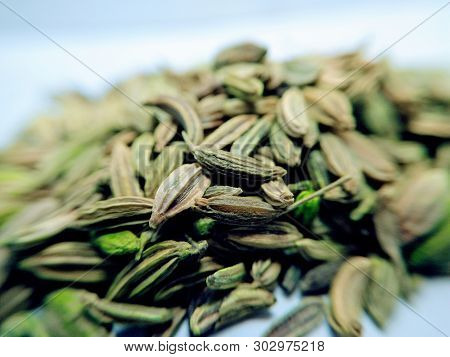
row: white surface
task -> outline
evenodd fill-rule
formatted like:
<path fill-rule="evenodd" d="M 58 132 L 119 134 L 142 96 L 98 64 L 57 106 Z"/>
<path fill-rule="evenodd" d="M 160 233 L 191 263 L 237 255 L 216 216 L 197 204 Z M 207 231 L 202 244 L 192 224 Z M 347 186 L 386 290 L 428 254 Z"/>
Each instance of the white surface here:
<path fill-rule="evenodd" d="M 217 2 L 204 0 L 188 1 L 128 1 L 124 2 L 96 1 L 53 1 L 47 0 L 36 2 L 2 0 L 61 45 L 112 83 L 142 71 L 152 71 L 165 67 L 183 69 L 209 59 L 219 48 L 236 41 L 255 40 L 269 47 L 269 57 L 277 59 L 314 52 L 327 53 L 351 49 L 365 45 L 369 56 L 374 56 L 385 49 L 443 5 L 445 1 L 412 2 L 408 1 L 380 1 L 376 2 L 342 1 L 235 1 Z M 82 66 L 0 4 L 0 97 L 1 119 L 0 147 L 9 143 L 30 117 L 49 107 L 51 95 L 64 90 L 78 89 L 92 95 L 98 95 L 108 88 L 108 84 Z M 450 48 L 448 44 L 450 5 L 385 53 L 394 63 L 403 66 L 436 66 L 450 68 Z M 414 310 L 450 335 L 450 285 L 448 279 L 436 279 L 425 283 L 412 302 Z M 376 329 L 368 318 L 364 320 L 366 336 L 439 336 L 439 332 L 408 309 L 399 304 L 394 317 L 384 333 Z M 258 336 L 267 329 L 267 319 L 256 318 L 222 331 L 218 335 Z M 298 297 L 287 298 L 278 293 L 278 304 L 271 309 L 272 316 L 278 316 L 293 307 Z M 328 328 L 324 327 L 314 332 L 316 336 L 329 334 Z M 187 335 L 187 325 L 179 333 Z"/>
<path fill-rule="evenodd" d="M 67 357 L 91 356 L 104 355 L 111 357 L 132 355 L 124 349 L 126 344 L 129 352 L 130 347 L 136 352 L 136 345 L 141 346 L 142 352 L 138 355 L 165 356 L 227 356 L 272 356 L 277 355 L 300 356 L 311 353 L 318 356 L 327 357 L 346 356 L 350 357 L 406 356 L 410 357 L 437 356 L 447 356 L 450 348 L 450 339 L 414 338 L 384 338 L 380 339 L 362 338 L 355 339 L 349 338 L 309 338 L 305 339 L 279 338 L 266 339 L 258 338 L 217 338 L 213 337 L 203 338 L 133 338 L 129 337 L 103 338 L 96 337 L 88 338 L 24 338 L 1 338 L 2 352 L 9 356 L 14 355 L 25 356 L 32 355 L 50 357 L 60 357 L 62 352 Z M 323 346 L 323 350 L 318 349 L 319 343 Z"/>

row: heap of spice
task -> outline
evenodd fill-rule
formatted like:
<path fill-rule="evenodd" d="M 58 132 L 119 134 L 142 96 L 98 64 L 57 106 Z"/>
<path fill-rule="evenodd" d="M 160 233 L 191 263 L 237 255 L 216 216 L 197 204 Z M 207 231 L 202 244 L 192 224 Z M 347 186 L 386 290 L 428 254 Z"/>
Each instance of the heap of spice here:
<path fill-rule="evenodd" d="M 149 336 L 172 336 L 186 319 L 192 335 L 206 335 L 267 309 L 276 303 L 274 291 L 279 285 L 286 294 L 297 294 L 301 303 L 269 330 L 267 336 L 304 336 L 326 319 L 338 336 L 361 336 L 361 314 L 366 312 L 380 328 L 386 324 L 398 299 L 408 299 L 421 275 L 450 274 L 450 205 L 449 180 L 450 158 L 450 76 L 438 71 L 397 71 L 385 61 L 369 61 L 359 51 L 331 56 L 303 56 L 280 64 L 267 58 L 267 49 L 247 42 L 222 50 L 209 65 L 183 73 L 165 72 L 138 76 L 118 85 L 97 101 L 76 93 L 63 94 L 58 99 L 58 112 L 37 117 L 12 145 L 0 152 L 0 334 L 7 336 L 104 336 L 116 334 L 118 323 L 123 328 L 138 326 Z"/>

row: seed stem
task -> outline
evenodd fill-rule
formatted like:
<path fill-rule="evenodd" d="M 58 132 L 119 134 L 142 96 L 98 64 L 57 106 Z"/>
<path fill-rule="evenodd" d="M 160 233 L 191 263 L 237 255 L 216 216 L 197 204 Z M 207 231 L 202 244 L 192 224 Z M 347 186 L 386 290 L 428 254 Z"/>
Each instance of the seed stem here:
<path fill-rule="evenodd" d="M 299 200 L 289 206 L 282 214 L 282 215 L 287 214 L 306 202 L 317 197 L 321 196 L 327 192 L 341 185 L 346 182 L 352 178 L 350 175 L 345 175 L 347 176 L 342 177 L 330 184 L 316 191 L 310 195 Z"/>
<path fill-rule="evenodd" d="M 194 145 L 192 141 L 189 137 L 186 131 L 182 131 L 182 136 L 190 151 L 192 152 L 197 146 L 198 145 Z"/>

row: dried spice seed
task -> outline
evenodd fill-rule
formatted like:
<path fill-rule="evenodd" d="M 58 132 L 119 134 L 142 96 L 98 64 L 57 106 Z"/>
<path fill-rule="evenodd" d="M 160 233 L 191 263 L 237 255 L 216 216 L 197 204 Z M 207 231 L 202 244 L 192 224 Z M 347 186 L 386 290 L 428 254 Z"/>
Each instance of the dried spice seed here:
<path fill-rule="evenodd" d="M 265 198 L 267 202 L 271 204 L 273 207 L 282 208 L 288 207 L 290 205 L 294 202 L 294 196 L 282 179 L 278 179 L 261 185 L 262 190 Z"/>
<path fill-rule="evenodd" d="M 193 245 L 186 242 L 165 241 L 157 243 L 144 251 L 142 256 L 142 260 L 137 262 L 132 262 L 120 272 L 110 287 L 106 297 L 111 300 L 116 299 L 124 295 L 131 297 L 141 295 L 159 283 L 170 275 L 175 269 L 181 261 L 194 256 L 200 258 L 204 253 L 207 247 L 207 243 L 203 241 Z"/>
<path fill-rule="evenodd" d="M 365 174 L 376 180 L 383 181 L 393 181 L 397 173 L 397 168 L 394 162 L 376 145 L 370 139 L 355 131 L 347 131 L 340 133 L 340 135 L 358 159 L 360 165 Z"/>
<path fill-rule="evenodd" d="M 320 145 L 329 170 L 334 174 L 341 177 L 345 175 L 351 175 L 351 180 L 347 182 L 344 186 L 347 190 L 353 194 L 355 194 L 359 191 L 361 182 L 361 168 L 354 155 L 340 138 L 333 134 L 329 133 L 325 133 L 320 136 Z"/>
<path fill-rule="evenodd" d="M 400 194 L 397 202 L 393 204 L 393 209 L 398 217 L 402 235 L 402 241 L 408 242 L 427 233 L 437 226 L 444 218 L 446 214 L 449 200 L 449 173 L 442 169 L 433 169 L 423 173 L 410 179 Z"/>
<path fill-rule="evenodd" d="M 233 143 L 230 150 L 231 153 L 246 156 L 250 155 L 259 144 L 268 134 L 276 115 L 268 114 L 259 119 L 258 119 L 254 125 L 244 134 Z"/>
<path fill-rule="evenodd" d="M 233 266 L 224 268 L 217 271 L 213 274 L 207 277 L 206 282 L 207 287 L 212 290 L 225 290 L 230 289 L 235 287 L 241 283 L 246 275 L 246 271 L 245 267 L 243 263 L 240 263 Z"/>
<path fill-rule="evenodd" d="M 194 288 L 205 284 L 207 277 L 220 269 L 224 268 L 222 264 L 217 263 L 212 257 L 205 256 L 200 259 L 198 266 L 195 266 L 195 270 L 190 270 L 181 272 L 179 277 L 170 282 L 157 291 L 154 296 L 155 302 L 162 301 L 187 293 Z"/>
<path fill-rule="evenodd" d="M 173 316 L 172 312 L 169 309 L 156 307 L 142 306 L 134 304 L 129 304 L 117 303 L 101 299 L 91 293 L 85 292 L 82 295 L 82 300 L 96 308 L 100 312 L 112 318 L 117 321 L 122 321 L 149 324 L 162 324 L 171 320 Z"/>
<path fill-rule="evenodd" d="M 144 178 L 149 167 L 152 154 L 154 149 L 156 149 L 155 144 L 155 139 L 153 135 L 149 133 L 143 133 L 133 141 L 131 148 L 134 168 L 137 173 Z"/>
<path fill-rule="evenodd" d="M 291 294 L 298 286 L 300 282 L 301 272 L 300 268 L 294 265 L 290 265 L 288 269 L 285 272 L 280 283 L 280 284 L 283 289 L 287 294 Z"/>
<path fill-rule="evenodd" d="M 197 200 L 195 208 L 204 214 L 221 222 L 233 225 L 251 225 L 255 223 L 262 223 L 270 221 L 277 217 L 280 213 L 269 204 L 263 201 L 258 197 L 246 197 L 222 195 L 205 199 L 205 198 Z"/>
<path fill-rule="evenodd" d="M 267 337 L 301 337 L 306 335 L 320 324 L 324 318 L 324 308 L 322 299 L 315 297 L 303 298 L 299 307 L 292 311 L 285 317 L 281 320 L 275 323 L 266 334 Z"/>
<path fill-rule="evenodd" d="M 263 309 L 267 308 L 274 304 L 276 300 L 272 293 L 266 290 L 262 289 L 245 288 L 245 287 L 240 288 L 238 287 L 225 297 L 218 310 L 218 320 L 215 324 L 216 328 L 220 328 L 243 318 Z"/>
<path fill-rule="evenodd" d="M 242 78 L 238 76 L 234 75 L 230 73 L 224 76 L 223 83 L 224 87 L 230 96 L 238 98 L 246 101 L 255 99 L 259 97 L 263 94 L 264 89 L 264 85 L 262 81 L 256 78 Z"/>
<path fill-rule="evenodd" d="M 203 196 L 205 198 L 209 198 L 218 196 L 223 195 L 237 196 L 241 194 L 243 191 L 240 187 L 224 186 L 219 185 L 216 185 L 208 187 Z"/>
<path fill-rule="evenodd" d="M 304 94 L 306 99 L 310 105 L 308 109 L 312 118 L 319 123 L 333 127 L 337 129 L 344 130 L 353 129 L 355 126 L 355 120 L 352 114 L 352 106 L 345 94 L 338 90 L 329 91 L 327 90 L 315 87 L 308 87 L 304 89 Z"/>
<path fill-rule="evenodd" d="M 132 169 L 131 152 L 125 145 L 117 141 L 113 148 L 110 167 L 111 175 L 111 189 L 115 197 L 126 196 L 143 196 L 142 191 L 141 191 L 137 180 Z"/>
<path fill-rule="evenodd" d="M 214 61 L 216 67 L 219 67 L 235 63 L 248 62 L 259 62 L 263 59 L 266 54 L 267 50 L 264 48 L 252 43 L 242 43 L 225 49 L 218 53 Z"/>
<path fill-rule="evenodd" d="M 318 79 L 320 68 L 320 64 L 316 63 L 313 59 L 305 58 L 301 58 L 284 63 L 283 69 L 283 73 L 284 81 L 288 84 L 292 86 L 301 86 L 313 83 Z"/>
<path fill-rule="evenodd" d="M 292 141 L 284 132 L 276 122 L 271 128 L 269 136 L 270 140 L 271 147 L 274 157 L 277 162 L 281 164 L 285 164 L 289 166 L 298 166 L 301 162 L 300 155 L 301 157 L 301 149 L 295 145 Z"/>
<path fill-rule="evenodd" d="M 30 304 L 30 298 L 32 294 L 32 289 L 25 286 L 18 285 L 0 293 L 0 322 L 19 311 L 26 309 Z"/>
<path fill-rule="evenodd" d="M 194 206 L 197 199 L 201 198 L 206 190 L 209 186 L 211 181 L 203 174 L 200 166 L 196 164 L 185 164 L 176 169 L 164 180 L 156 193 L 152 214 L 149 221 L 150 227 L 155 228 L 160 224 L 169 218 L 174 216 L 180 212 Z"/>
<path fill-rule="evenodd" d="M 301 137 L 307 134 L 310 123 L 307 110 L 308 109 L 302 92 L 298 88 L 291 87 L 281 97 L 278 107 L 278 113 L 277 118 L 281 128 L 289 135 L 295 138 Z"/>
<path fill-rule="evenodd" d="M 193 147 L 191 145 L 191 150 L 194 156 L 200 165 L 212 173 L 216 173 L 226 176 L 231 176 L 240 178 L 244 180 L 266 182 L 285 175 L 286 174 L 286 170 L 280 167 L 267 165 L 253 158 L 245 156 L 233 154 L 227 151 L 199 146 Z"/>
<path fill-rule="evenodd" d="M 381 327 L 385 326 L 386 323 L 393 310 L 396 299 L 400 292 L 399 276 L 392 264 L 385 260 L 377 257 L 371 257 L 370 281 L 365 296 L 365 308 L 376 323 Z"/>
<path fill-rule="evenodd" d="M 362 333 L 362 327 L 359 320 L 361 312 L 363 308 L 363 294 L 367 286 L 371 263 L 369 259 L 364 257 L 350 257 L 340 268 L 332 283 L 330 294 L 331 300 L 331 309 L 330 322 L 332 327 L 336 333 L 342 336 L 360 336 Z"/>
<path fill-rule="evenodd" d="M 155 152 L 161 152 L 175 136 L 177 132 L 178 128 L 177 124 L 174 120 L 170 119 L 171 120 L 162 121 L 158 124 L 154 131 L 155 143 Z"/>
<path fill-rule="evenodd" d="M 277 262 L 273 262 L 269 259 L 262 261 L 264 260 L 257 261 L 252 264 L 251 275 L 254 281 L 253 286 L 265 288 L 269 290 L 273 290 L 273 289 L 281 271 L 281 264 Z"/>
<path fill-rule="evenodd" d="M 300 288 L 303 294 L 321 294 L 327 291 L 330 285 L 332 280 L 343 261 L 338 260 L 335 261 L 324 263 L 317 266 L 308 271 L 303 277 L 300 284 Z"/>
<path fill-rule="evenodd" d="M 186 131 L 190 139 L 193 143 L 198 144 L 203 140 L 203 132 L 202 125 L 197 113 L 187 101 L 180 97 L 165 96 L 161 96 L 156 99 L 150 102 L 149 104 L 155 105 L 166 111 L 174 117 L 183 127 Z"/>
<path fill-rule="evenodd" d="M 257 119 L 257 115 L 247 115 L 243 114 L 232 118 L 227 121 L 217 129 L 206 137 L 202 142 L 201 145 L 206 146 L 211 146 L 215 148 L 220 149 L 232 143 L 239 138 L 250 128 Z"/>
<path fill-rule="evenodd" d="M 269 224 L 256 227 L 244 227 L 234 228 L 229 231 L 225 239 L 236 245 L 245 249 L 262 249 L 266 250 L 281 249 L 295 247 L 296 242 L 303 238 L 302 234 L 298 231 L 296 227 L 286 222 L 274 222 Z"/>
<path fill-rule="evenodd" d="M 183 164 L 184 154 L 184 148 L 177 145 L 175 145 L 164 148 L 162 151 L 154 161 L 150 163 L 149 170 L 146 172 L 145 177 L 146 180 L 144 188 L 146 197 L 153 198 L 158 188 L 163 180 L 172 173 L 175 169 Z"/>

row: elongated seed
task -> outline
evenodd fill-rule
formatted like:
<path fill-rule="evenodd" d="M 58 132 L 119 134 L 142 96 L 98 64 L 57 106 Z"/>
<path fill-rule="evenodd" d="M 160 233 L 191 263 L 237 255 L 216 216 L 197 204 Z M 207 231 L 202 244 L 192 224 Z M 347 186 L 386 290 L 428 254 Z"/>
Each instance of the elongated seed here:
<path fill-rule="evenodd" d="M 255 123 L 249 130 L 233 143 L 230 150 L 231 153 L 246 156 L 250 155 L 263 139 L 267 136 L 275 118 L 275 114 L 268 114 L 259 119 Z"/>
<path fill-rule="evenodd" d="M 223 301 L 218 311 L 219 317 L 215 327 L 218 328 L 225 326 L 239 320 L 256 312 L 269 307 L 275 303 L 275 297 L 268 291 L 263 289 L 241 288 L 238 287 L 229 294 Z"/>
<path fill-rule="evenodd" d="M 320 324 L 324 318 L 324 307 L 322 298 L 318 297 L 308 297 L 302 299 L 301 304 L 287 315 L 273 325 L 265 335 L 268 337 L 301 337 L 306 335 Z"/>
<path fill-rule="evenodd" d="M 327 262 L 319 265 L 313 268 L 306 273 L 302 278 L 300 284 L 300 288 L 303 294 L 321 294 L 327 291 L 331 283 L 331 282 L 342 263 L 341 259 L 335 261 Z"/>
<path fill-rule="evenodd" d="M 371 266 L 370 275 L 371 279 L 368 284 L 364 299 L 365 299 L 365 308 L 378 326 L 383 327 L 389 318 L 393 310 L 396 299 L 400 291 L 399 275 L 396 271 L 393 265 L 386 260 L 376 257 L 371 257 Z"/>
<path fill-rule="evenodd" d="M 181 146 L 172 146 L 164 148 L 158 156 L 150 165 L 150 167 L 145 176 L 146 181 L 144 189 L 145 191 L 145 196 L 148 197 L 153 198 L 157 190 L 164 179 L 171 174 L 173 170 L 182 165 L 183 162 L 184 150 Z"/>
<path fill-rule="evenodd" d="M 222 195 L 206 199 L 204 198 L 197 200 L 195 208 L 199 211 L 210 217 L 227 224 L 236 225 L 251 225 L 257 222 L 262 223 L 270 221 L 279 215 L 278 211 L 274 209 L 271 205 L 258 198 L 252 197 L 246 197 Z"/>
<path fill-rule="evenodd" d="M 111 189 L 115 197 L 126 196 L 143 196 L 142 191 L 141 191 L 137 180 L 132 169 L 131 153 L 130 149 L 117 140 L 113 148 L 110 167 L 111 181 Z"/>
<path fill-rule="evenodd" d="M 203 197 L 205 198 L 209 198 L 222 195 L 227 195 L 236 196 L 240 195 L 243 191 L 240 187 L 224 186 L 219 185 L 209 186 L 208 188 L 205 192 Z"/>
<path fill-rule="evenodd" d="M 273 289 L 281 271 L 281 264 L 277 262 L 273 262 L 269 259 L 261 260 L 257 261 L 252 264 L 251 275 L 254 280 L 253 284 L 258 287 L 267 288 L 265 289 L 271 290 Z"/>
<path fill-rule="evenodd" d="M 199 144 L 203 139 L 203 132 L 202 125 L 197 113 L 185 99 L 178 97 L 168 96 L 164 95 L 152 100 L 149 104 L 155 105 L 166 111 L 172 115 L 183 127 L 186 131 L 191 141 L 195 144 Z"/>
<path fill-rule="evenodd" d="M 139 322 L 147 324 L 162 324 L 172 319 L 173 316 L 172 311 L 166 308 L 143 306 L 142 305 L 119 303 L 112 302 L 107 300 L 99 299 L 95 294 L 84 292 L 82 298 L 101 312 L 115 319 L 125 321 Z"/>
<path fill-rule="evenodd" d="M 290 87 L 281 97 L 278 107 L 278 113 L 277 118 L 281 128 L 289 135 L 296 138 L 301 137 L 307 134 L 309 126 L 309 122 L 306 103 L 302 92 L 298 89 L 294 87 Z"/>
<path fill-rule="evenodd" d="M 449 173 L 444 169 L 433 169 L 416 176 L 407 181 L 406 186 L 402 191 L 398 199 L 394 204 L 394 209 L 399 221 L 402 233 L 401 237 L 404 242 L 409 242 L 435 228 L 443 219 L 447 211 L 449 196 Z"/>
<path fill-rule="evenodd" d="M 161 152 L 175 136 L 177 132 L 178 128 L 177 124 L 174 120 L 170 119 L 159 123 L 155 129 L 154 133 L 155 143 L 155 152 Z"/>
<path fill-rule="evenodd" d="M 342 265 L 332 283 L 330 294 L 331 298 L 331 320 L 332 326 L 336 333 L 343 336 L 360 336 L 362 333 L 362 327 L 359 319 L 363 308 L 364 292 L 367 286 L 369 272 L 371 264 L 369 259 L 364 257 L 352 257 Z"/>
<path fill-rule="evenodd" d="M 263 190 L 264 196 L 267 202 L 269 202 L 272 206 L 280 208 L 284 208 L 290 206 L 294 201 L 294 196 L 293 194 L 283 180 L 281 178 L 276 180 L 265 183 L 261 185 L 261 189 Z"/>
<path fill-rule="evenodd" d="M 150 226 L 154 228 L 167 219 L 182 211 L 194 206 L 196 199 L 201 198 L 210 184 L 210 179 L 203 175 L 201 167 L 196 164 L 185 164 L 174 170 L 163 182 L 159 188 L 155 196 L 155 200 L 153 210 L 150 219 Z"/>
<path fill-rule="evenodd" d="M 390 181 L 394 179 L 397 173 L 397 165 L 369 138 L 355 131 L 347 131 L 340 133 L 340 135 L 358 159 L 360 165 L 365 174 L 374 179 L 381 181 Z"/>
<path fill-rule="evenodd" d="M 220 67 L 231 64 L 235 63 L 250 62 L 259 62 L 263 59 L 267 52 L 265 48 L 252 43 L 243 43 L 231 47 L 227 47 L 218 53 L 214 60 L 215 67 Z"/>
<path fill-rule="evenodd" d="M 332 91 L 325 89 L 314 87 L 307 87 L 304 91 L 305 97 L 309 104 L 310 115 L 318 122 L 335 128 L 341 130 L 353 129 L 355 126 L 355 120 L 352 113 L 352 106 L 347 96 L 342 92 L 335 89 Z"/>
<path fill-rule="evenodd" d="M 286 170 L 280 167 L 267 165 L 251 157 L 238 155 L 218 149 L 197 146 L 195 147 L 191 147 L 191 150 L 199 164 L 212 173 L 239 178 L 243 180 L 252 181 L 266 182 L 285 175 L 286 174 Z"/>
<path fill-rule="evenodd" d="M 340 177 L 350 174 L 351 178 L 344 186 L 347 190 L 354 194 L 359 191 L 361 179 L 361 168 L 355 157 L 341 139 L 332 133 L 321 134 L 320 141 L 320 145 L 329 170 L 334 174 Z"/>
<path fill-rule="evenodd" d="M 155 147 L 155 139 L 153 135 L 149 133 L 142 133 L 139 137 L 135 139 L 131 147 L 133 161 L 133 166 L 136 172 L 143 177 L 144 177 L 149 167 L 150 162 L 153 151 Z"/>
<path fill-rule="evenodd" d="M 253 124 L 256 120 L 258 116 L 254 115 L 242 114 L 234 117 L 230 119 L 209 135 L 202 141 L 201 145 L 206 146 L 210 146 L 215 148 L 220 149 L 234 142 L 244 134 Z"/>
<path fill-rule="evenodd" d="M 233 288 L 237 286 L 244 278 L 246 274 L 244 263 L 240 263 L 235 265 L 221 269 L 217 271 L 213 274 L 207 277 L 206 282 L 209 289 L 216 290 L 225 290 Z"/>
<path fill-rule="evenodd" d="M 285 164 L 292 167 L 299 165 L 301 161 L 300 159 L 301 151 L 300 147 L 296 147 L 292 140 L 289 138 L 281 128 L 278 123 L 274 123 L 271 128 L 269 137 L 272 151 L 275 159 L 278 163 Z"/>

